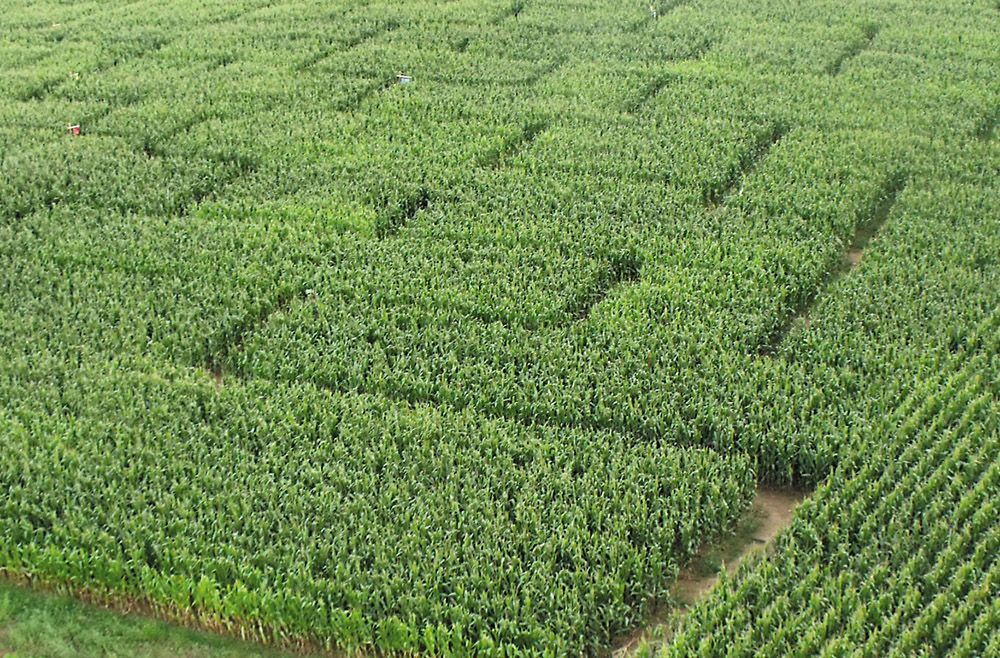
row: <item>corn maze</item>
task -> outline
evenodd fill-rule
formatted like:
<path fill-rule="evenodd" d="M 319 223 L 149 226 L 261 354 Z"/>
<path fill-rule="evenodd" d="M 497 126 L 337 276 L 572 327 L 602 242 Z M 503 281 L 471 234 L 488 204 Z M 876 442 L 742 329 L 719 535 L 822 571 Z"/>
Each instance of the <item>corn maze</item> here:
<path fill-rule="evenodd" d="M 649 656 L 983 656 L 1000 654 L 1000 8 L 990 0 L 629 1 L 591 0 L 193 0 L 0 2 L 0 575 L 92 599 L 141 605 L 167 618 L 278 645 L 318 647 L 351 655 L 502 656 L 606 656 L 658 606 L 671 605 L 670 586 L 699 548 L 733 527 L 761 485 L 816 489 L 772 549 L 714 588 Z"/>

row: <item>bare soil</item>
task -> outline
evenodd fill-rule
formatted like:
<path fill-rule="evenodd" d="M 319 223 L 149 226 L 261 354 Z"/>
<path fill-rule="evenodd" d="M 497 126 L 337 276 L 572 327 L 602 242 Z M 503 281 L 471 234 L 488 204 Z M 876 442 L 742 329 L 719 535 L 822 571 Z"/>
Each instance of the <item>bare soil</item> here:
<path fill-rule="evenodd" d="M 758 489 L 753 508 L 761 513 L 761 524 L 753 538 L 757 543 L 769 543 L 784 529 L 790 525 L 793 519 L 795 510 L 800 503 L 807 497 L 808 492 L 763 487 Z M 755 548 L 750 546 L 748 550 Z"/>
<path fill-rule="evenodd" d="M 722 564 L 728 574 L 732 575 L 744 560 L 753 555 L 763 555 L 767 547 L 783 529 L 789 526 L 793 518 L 795 509 L 805 496 L 802 492 L 768 488 L 760 488 L 747 516 L 735 536 L 721 546 L 702 551 L 687 569 L 681 572 L 674 589 L 675 597 L 686 606 L 694 605 L 718 582 Z M 712 568 L 712 562 L 718 559 L 720 551 L 722 555 L 720 568 Z"/>
<path fill-rule="evenodd" d="M 719 574 L 723 568 L 732 575 L 742 562 L 752 556 L 762 556 L 779 533 L 791 524 L 796 508 L 809 492 L 767 487 L 760 487 L 751 506 L 731 535 L 723 537 L 702 548 L 687 567 L 679 575 L 671 593 L 679 607 L 661 606 L 653 611 L 646 626 L 638 628 L 625 638 L 612 653 L 613 658 L 624 658 L 635 655 L 639 649 L 650 644 L 655 638 L 660 641 L 668 637 L 685 610 L 704 598 L 719 580 Z"/>

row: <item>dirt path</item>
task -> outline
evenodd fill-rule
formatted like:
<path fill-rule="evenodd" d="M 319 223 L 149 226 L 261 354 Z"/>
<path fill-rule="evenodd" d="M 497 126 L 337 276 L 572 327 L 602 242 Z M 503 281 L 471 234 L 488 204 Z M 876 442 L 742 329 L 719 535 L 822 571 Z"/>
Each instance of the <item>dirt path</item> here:
<path fill-rule="evenodd" d="M 679 608 L 666 607 L 654 611 L 645 627 L 637 629 L 620 643 L 618 648 L 612 652 L 612 658 L 625 658 L 635 655 L 642 648 L 666 639 L 684 611 L 704 597 L 717 584 L 722 567 L 731 575 L 748 556 L 763 554 L 768 546 L 792 521 L 796 507 L 807 496 L 806 492 L 760 487 L 750 508 L 738 524 L 732 535 L 724 537 L 699 551 L 689 566 L 680 573 L 672 591 L 674 599 L 680 604 Z"/>
<path fill-rule="evenodd" d="M 748 515 L 750 522 L 741 534 L 739 527 L 733 542 L 726 542 L 722 547 L 722 561 L 728 574 L 732 575 L 745 558 L 752 555 L 764 553 L 767 546 L 785 528 L 791 523 L 795 509 L 805 496 L 802 492 L 763 488 L 758 491 Z M 682 571 L 674 588 L 675 597 L 688 607 L 702 598 L 719 581 L 718 568 L 714 568 L 719 549 L 700 554 L 689 568 Z"/>

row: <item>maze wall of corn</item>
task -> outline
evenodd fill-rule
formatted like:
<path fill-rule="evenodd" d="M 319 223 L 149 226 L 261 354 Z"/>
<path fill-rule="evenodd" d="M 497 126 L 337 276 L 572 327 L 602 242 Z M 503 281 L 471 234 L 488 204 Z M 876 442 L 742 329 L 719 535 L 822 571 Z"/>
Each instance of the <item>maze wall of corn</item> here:
<path fill-rule="evenodd" d="M 772 547 L 718 584 L 645 653 L 660 656 L 1000 656 L 1000 8 L 991 0 L 680 0 L 145 0 L 0 2 L 0 575 L 266 643 L 358 656 L 608 656 L 657 611 L 677 605 L 670 587 L 695 554 L 737 525 L 760 486 L 815 490 Z"/>

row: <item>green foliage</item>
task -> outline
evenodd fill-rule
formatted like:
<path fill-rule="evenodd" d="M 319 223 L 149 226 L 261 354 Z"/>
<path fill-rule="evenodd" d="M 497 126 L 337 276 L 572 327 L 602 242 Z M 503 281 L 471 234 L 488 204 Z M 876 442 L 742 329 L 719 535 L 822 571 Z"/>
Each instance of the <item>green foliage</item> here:
<path fill-rule="evenodd" d="M 841 655 L 858 652 L 870 655 L 989 655 L 990 636 L 995 634 L 1000 590 L 1000 516 L 994 498 L 1000 478 L 1000 366 L 996 314 L 954 356 L 941 362 L 939 375 L 927 378 L 872 435 L 861 439 L 830 478 L 806 503 L 772 557 L 744 570 L 693 610 L 663 656 L 715 655 L 724 646 L 726 655 Z"/>
<path fill-rule="evenodd" d="M 599 654 L 647 613 L 694 550 L 741 515 L 755 483 L 832 484 L 863 467 L 876 438 L 927 432 L 922 417 L 885 425 L 912 390 L 931 391 L 938 371 L 985 340 L 975 328 L 999 304 L 995 115 L 1000 93 L 995 37 L 982 3 L 858 1 L 654 2 L 530 0 L 59 2 L 0 3 L 0 440 L 0 568 L 74 592 L 140 599 L 165 614 L 279 643 L 307 639 L 353 652 L 490 656 Z M 841 553 L 822 543 L 834 528 L 802 522 L 777 572 L 842 592 L 876 562 L 852 536 Z M 921 555 L 956 578 L 956 593 L 936 581 L 927 600 L 885 602 L 885 610 L 933 609 L 922 625 L 949 617 L 955 641 L 982 626 L 949 602 L 993 594 L 967 558 L 977 545 L 940 541 Z M 813 609 L 767 641 L 816 649 L 844 617 Z M 900 654 L 927 640 L 922 627 L 886 630 L 879 652 L 898 637 Z M 926 439 L 967 448 L 990 429 L 988 413 L 975 428 Z M 884 515 L 864 531 L 877 536 L 917 517 Z M 899 490 L 933 511 L 942 505 L 928 487 Z M 817 552 L 844 569 L 838 585 L 810 558 Z M 934 528 L 905 536 L 898 549 L 915 552 Z M 896 469 L 899 452 L 888 449 L 870 464 Z M 760 619 L 778 625 L 790 606 Z"/>
<path fill-rule="evenodd" d="M 239 658 L 288 658 L 288 654 L 205 633 L 198 633 L 173 627 L 165 623 L 133 615 L 121 616 L 108 611 L 50 594 L 35 593 L 6 584 L 0 584 L 0 650 L 6 658 L 91 658 L 99 656 L 109 658 Z M 314 656 L 313 651 L 295 655 Z"/>
<path fill-rule="evenodd" d="M 0 554 L 6 567 L 66 586 L 142 598 L 169 615 L 190 616 L 214 624 L 244 626 L 260 638 L 305 637 L 349 647 L 377 646 L 386 651 L 426 651 L 425 637 L 462 654 L 488 640 L 498 647 L 573 652 L 595 650 L 623 628 L 622 616 L 666 595 L 665 587 L 702 538 L 721 531 L 753 495 L 753 473 L 748 461 L 660 444 L 633 444 L 619 435 L 536 428 L 398 404 L 366 396 L 337 396 L 309 387 L 254 383 L 216 388 L 203 377 L 165 381 L 158 376 L 98 372 L 57 388 L 34 386 L 32 406 L 49 421 L 2 420 L 8 443 L 0 470 L 12 476 L 0 528 Z"/>

